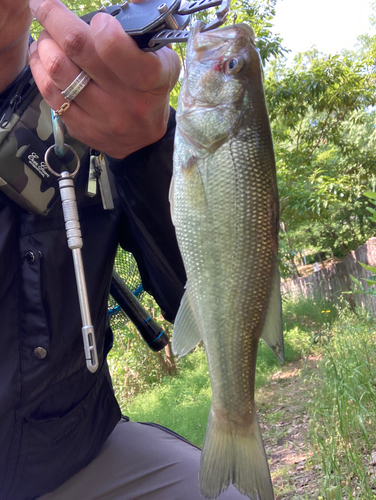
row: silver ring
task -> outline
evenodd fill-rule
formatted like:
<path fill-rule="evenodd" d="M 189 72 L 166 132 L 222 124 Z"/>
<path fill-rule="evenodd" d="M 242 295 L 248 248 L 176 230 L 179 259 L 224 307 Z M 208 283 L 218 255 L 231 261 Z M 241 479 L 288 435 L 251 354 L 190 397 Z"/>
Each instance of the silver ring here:
<path fill-rule="evenodd" d="M 61 93 L 68 102 L 71 102 L 85 87 L 91 79 L 89 75 L 85 71 L 81 71 L 79 74 L 66 89 L 61 92 Z"/>
<path fill-rule="evenodd" d="M 50 173 L 59 178 L 61 178 L 62 177 L 60 173 L 56 172 L 50 165 L 48 160 L 48 156 L 52 149 L 54 149 L 55 145 L 53 145 L 49 147 L 45 153 L 44 160 L 48 169 Z M 80 167 L 80 159 L 77 153 L 73 147 L 65 143 L 64 142 L 64 147 L 65 147 L 70 150 L 73 154 L 77 163 L 76 168 L 71 174 L 70 172 L 70 177 L 74 177 L 78 171 Z"/>

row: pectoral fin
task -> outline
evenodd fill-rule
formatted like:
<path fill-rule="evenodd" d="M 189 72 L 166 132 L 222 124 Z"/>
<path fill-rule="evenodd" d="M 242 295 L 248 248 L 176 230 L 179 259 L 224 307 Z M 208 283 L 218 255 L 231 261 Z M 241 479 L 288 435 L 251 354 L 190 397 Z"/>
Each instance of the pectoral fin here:
<path fill-rule="evenodd" d="M 183 356 L 193 349 L 198 344 L 202 338 L 202 336 L 199 330 L 189 295 L 188 286 L 182 299 L 174 324 L 172 343 L 172 348 L 175 355 Z"/>
<path fill-rule="evenodd" d="M 172 176 L 169 189 L 169 195 L 170 211 L 172 223 L 175 225 L 174 222 L 174 201 L 173 203 L 174 197 L 174 176 Z"/>
<path fill-rule="evenodd" d="M 270 348 L 282 363 L 284 360 L 284 347 L 282 321 L 282 307 L 280 289 L 280 278 L 277 265 L 272 282 L 272 286 L 271 295 L 265 321 L 262 333 L 261 338 Z"/>

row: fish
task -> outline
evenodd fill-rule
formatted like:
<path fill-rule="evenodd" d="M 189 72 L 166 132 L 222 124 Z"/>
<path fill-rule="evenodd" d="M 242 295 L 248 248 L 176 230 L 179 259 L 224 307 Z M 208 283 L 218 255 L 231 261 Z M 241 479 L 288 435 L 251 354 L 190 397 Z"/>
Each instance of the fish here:
<path fill-rule="evenodd" d="M 231 484 L 252 500 L 274 500 L 272 483 L 255 407 L 254 396 L 256 362 L 259 339 L 264 340 L 280 360 L 284 359 L 280 281 L 278 266 L 279 203 L 272 135 L 264 95 L 262 65 L 252 28 L 244 23 L 204 32 L 203 22 L 197 21 L 192 28 L 187 45 L 185 71 L 177 106 L 172 180 L 170 190 L 171 214 L 187 277 L 186 287 L 174 324 L 172 342 L 173 350 L 179 357 L 189 353 L 202 339 L 207 357 L 212 391 L 212 401 L 200 462 L 199 487 L 202 497 L 210 499 L 216 498 Z"/>

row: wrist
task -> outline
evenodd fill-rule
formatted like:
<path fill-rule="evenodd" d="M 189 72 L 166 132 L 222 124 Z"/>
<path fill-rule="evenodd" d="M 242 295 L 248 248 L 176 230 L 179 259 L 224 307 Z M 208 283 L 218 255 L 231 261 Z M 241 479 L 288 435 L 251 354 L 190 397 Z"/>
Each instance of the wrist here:
<path fill-rule="evenodd" d="M 124 174 L 125 171 L 134 168 L 140 164 L 140 159 L 156 155 L 158 155 L 160 150 L 167 149 L 169 148 L 169 144 L 173 142 L 175 131 L 175 110 L 171 107 L 169 107 L 168 114 L 168 118 L 165 133 L 159 140 L 121 157 L 112 156 L 111 154 L 106 154 L 107 158 L 108 158 L 110 167 L 114 175 L 119 175 Z"/>
<path fill-rule="evenodd" d="M 162 124 L 158 127 L 155 127 L 155 132 L 147 135 L 143 145 L 136 147 L 134 147 L 132 143 L 127 146 L 119 144 L 119 148 L 111 148 L 111 150 L 105 152 L 107 157 L 114 163 L 123 161 L 130 156 L 150 149 L 164 139 L 170 129 L 175 127 L 175 110 L 168 105 L 165 110 Z"/>

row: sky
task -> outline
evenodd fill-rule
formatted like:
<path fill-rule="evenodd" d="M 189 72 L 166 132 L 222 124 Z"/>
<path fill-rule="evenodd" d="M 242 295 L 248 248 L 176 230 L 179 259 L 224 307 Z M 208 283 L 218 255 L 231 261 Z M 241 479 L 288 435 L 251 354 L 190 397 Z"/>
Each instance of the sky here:
<path fill-rule="evenodd" d="M 285 47 L 292 50 L 292 55 L 308 50 L 315 44 L 321 52 L 335 54 L 343 49 L 352 49 L 359 35 L 370 31 L 369 17 L 371 13 L 371 0 L 277 0 L 273 31 L 280 34 L 283 38 Z"/>

